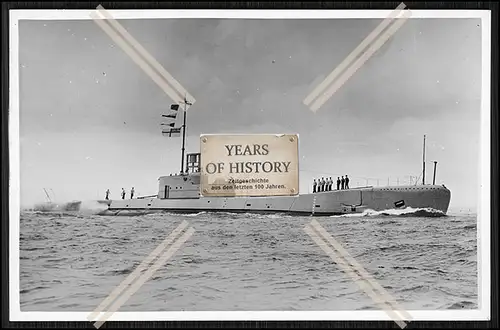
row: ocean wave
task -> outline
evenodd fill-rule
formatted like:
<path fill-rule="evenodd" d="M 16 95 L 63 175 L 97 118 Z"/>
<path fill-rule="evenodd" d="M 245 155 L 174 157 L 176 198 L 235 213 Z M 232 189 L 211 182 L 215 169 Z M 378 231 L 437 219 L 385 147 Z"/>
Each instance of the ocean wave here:
<path fill-rule="evenodd" d="M 457 302 L 447 305 L 446 305 L 441 308 L 452 309 L 472 309 L 478 306 L 477 305 L 477 304 L 471 301 L 466 300 L 462 300 L 464 301 Z"/>
<path fill-rule="evenodd" d="M 446 214 L 439 210 L 436 210 L 432 208 L 414 208 L 408 207 L 403 209 L 389 209 L 380 211 L 376 211 L 371 209 L 365 209 L 362 213 L 358 213 L 338 215 L 330 216 L 333 217 L 341 218 L 348 217 L 346 218 L 375 217 L 387 216 L 396 217 L 409 217 L 407 216 L 416 217 L 433 217 L 446 216 Z"/>
<path fill-rule="evenodd" d="M 35 291 L 51 288 L 48 286 L 39 285 L 31 288 L 23 289 L 20 290 L 20 294 L 26 294 Z"/>
<path fill-rule="evenodd" d="M 205 210 L 200 212 L 194 213 L 180 214 L 181 216 L 188 217 L 196 217 L 206 214 Z"/>
<path fill-rule="evenodd" d="M 104 276 L 111 276 L 128 275 L 132 273 L 138 267 L 135 265 L 134 265 L 121 269 L 115 269 L 107 271 L 105 274 L 101 274 Z"/>
<path fill-rule="evenodd" d="M 135 298 L 141 305 L 135 310 L 212 310 L 215 298 L 222 309 L 246 309 L 328 310 L 341 308 L 355 310 L 371 303 L 370 298 L 359 291 L 357 286 L 303 230 L 303 225 L 311 221 L 311 216 L 294 217 L 292 222 L 278 214 L 261 215 L 240 213 L 196 213 L 183 215 L 163 213 L 141 217 L 119 218 L 88 216 L 86 221 L 72 217 L 47 220 L 54 216 L 42 214 L 21 223 L 20 237 L 19 286 L 21 307 L 23 311 L 75 311 L 94 308 L 118 285 L 133 272 L 184 219 L 196 226 L 197 234 L 184 243 L 151 277 Z M 398 301 L 409 303 L 416 309 L 474 308 L 477 300 L 477 275 L 476 230 L 465 228 L 475 221 L 465 216 L 457 218 L 450 217 L 444 221 L 428 221 L 424 219 L 402 219 L 398 215 L 386 216 L 380 212 L 368 211 L 362 219 L 319 219 L 329 223 L 328 231 L 342 242 L 351 255 Z M 62 279 L 63 285 L 51 281 L 56 278 Z M 56 222 L 65 222 L 68 226 L 57 226 Z M 158 258 L 147 264 L 150 268 Z M 80 305 L 70 307 L 74 302 Z"/>
<path fill-rule="evenodd" d="M 419 284 L 421 285 L 416 284 L 418 285 L 411 285 L 406 287 L 402 287 L 402 288 L 397 291 L 399 292 L 419 292 L 424 291 L 425 293 L 429 289 L 427 285 Z"/>

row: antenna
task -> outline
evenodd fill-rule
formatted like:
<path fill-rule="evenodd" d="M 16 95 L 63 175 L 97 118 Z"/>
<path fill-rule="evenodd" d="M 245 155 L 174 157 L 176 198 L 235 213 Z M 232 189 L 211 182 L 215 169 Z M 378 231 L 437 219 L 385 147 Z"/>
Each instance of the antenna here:
<path fill-rule="evenodd" d="M 186 121 L 187 105 L 192 105 L 192 103 L 188 102 L 185 95 L 183 105 L 184 103 L 184 110 L 183 123 L 182 128 L 183 128 L 182 147 L 181 166 L 181 174 L 184 174 L 184 170 L 185 148 L 186 125 Z"/>
<path fill-rule="evenodd" d="M 425 185 L 425 145 L 426 135 L 424 135 L 423 150 L 423 170 L 422 181 L 422 185 Z"/>
<path fill-rule="evenodd" d="M 50 204 L 51 200 L 50 196 L 45 188 L 43 188 L 44 191 L 47 197 L 48 202 L 49 202 Z"/>
<path fill-rule="evenodd" d="M 52 188 L 50 188 L 50 190 L 52 193 L 53 199 L 56 200 L 57 200 L 54 192 Z"/>
<path fill-rule="evenodd" d="M 434 161 L 434 166 L 433 181 L 433 185 L 435 185 L 436 171 L 437 161 Z"/>

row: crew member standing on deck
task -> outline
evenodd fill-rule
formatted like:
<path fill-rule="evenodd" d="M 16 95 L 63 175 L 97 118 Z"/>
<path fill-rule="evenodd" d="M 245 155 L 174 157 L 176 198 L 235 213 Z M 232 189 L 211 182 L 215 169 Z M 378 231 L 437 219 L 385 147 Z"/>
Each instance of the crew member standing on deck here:
<path fill-rule="evenodd" d="M 333 180 L 331 176 L 329 179 L 329 185 L 328 190 L 331 191 L 332 191 L 333 185 Z"/>
<path fill-rule="evenodd" d="M 131 192 L 131 198 L 132 200 L 135 192 L 134 187 L 132 187 Z"/>
<path fill-rule="evenodd" d="M 109 198 L 110 190 L 108 189 L 107 188 L 106 195 L 105 199 L 108 200 L 109 200 Z"/>
<path fill-rule="evenodd" d="M 325 191 L 325 187 L 326 183 L 324 177 L 322 177 L 321 186 L 321 191 L 323 192 Z"/>
<path fill-rule="evenodd" d="M 345 177 L 345 189 L 349 189 L 349 179 L 347 175 Z"/>
<path fill-rule="evenodd" d="M 345 187 L 345 181 L 344 176 L 342 176 L 341 181 L 341 189 L 343 190 Z"/>
<path fill-rule="evenodd" d="M 316 179 L 314 179 L 313 184 L 313 193 L 316 193 L 317 191 L 317 184 Z"/>
<path fill-rule="evenodd" d="M 125 195 L 126 195 L 124 188 L 122 188 L 122 199 L 125 199 Z"/>
<path fill-rule="evenodd" d="M 337 190 L 340 190 L 340 186 L 341 182 L 339 177 L 338 176 L 337 183 Z"/>

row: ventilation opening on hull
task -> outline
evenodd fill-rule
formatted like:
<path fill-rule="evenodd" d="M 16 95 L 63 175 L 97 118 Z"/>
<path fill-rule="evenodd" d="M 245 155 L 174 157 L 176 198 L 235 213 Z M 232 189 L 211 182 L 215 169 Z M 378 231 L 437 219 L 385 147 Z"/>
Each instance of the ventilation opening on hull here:
<path fill-rule="evenodd" d="M 394 205 L 396 208 L 404 207 L 405 205 L 405 204 L 404 200 L 402 200 L 395 202 Z"/>

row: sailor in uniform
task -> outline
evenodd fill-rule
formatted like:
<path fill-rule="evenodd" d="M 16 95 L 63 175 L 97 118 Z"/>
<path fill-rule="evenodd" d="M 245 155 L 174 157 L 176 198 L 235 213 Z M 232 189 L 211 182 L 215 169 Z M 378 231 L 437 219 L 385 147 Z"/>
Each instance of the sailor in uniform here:
<path fill-rule="evenodd" d="M 122 199 L 125 199 L 125 195 L 126 195 L 124 188 L 122 188 Z"/>
<path fill-rule="evenodd" d="M 343 190 L 345 186 L 345 181 L 344 176 L 342 176 L 341 181 L 341 189 Z"/>
<path fill-rule="evenodd" d="M 313 184 L 313 193 L 316 193 L 317 191 L 317 184 L 316 179 L 314 179 Z"/>
<path fill-rule="evenodd" d="M 345 177 L 345 189 L 349 189 L 349 179 L 347 175 Z"/>
<path fill-rule="evenodd" d="M 131 192 L 131 198 L 132 200 L 135 192 L 134 187 L 132 187 Z"/>
<path fill-rule="evenodd" d="M 328 191 L 332 191 L 333 181 L 332 177 L 329 178 L 328 187 Z"/>
<path fill-rule="evenodd" d="M 109 200 L 109 197 L 110 191 L 111 190 L 107 189 L 105 199 L 108 200 Z"/>
<path fill-rule="evenodd" d="M 341 182 L 339 177 L 338 176 L 337 183 L 337 190 L 340 190 L 340 186 Z"/>
<path fill-rule="evenodd" d="M 325 190 L 325 185 L 326 183 L 324 177 L 322 177 L 321 186 L 321 191 L 324 192 Z"/>

